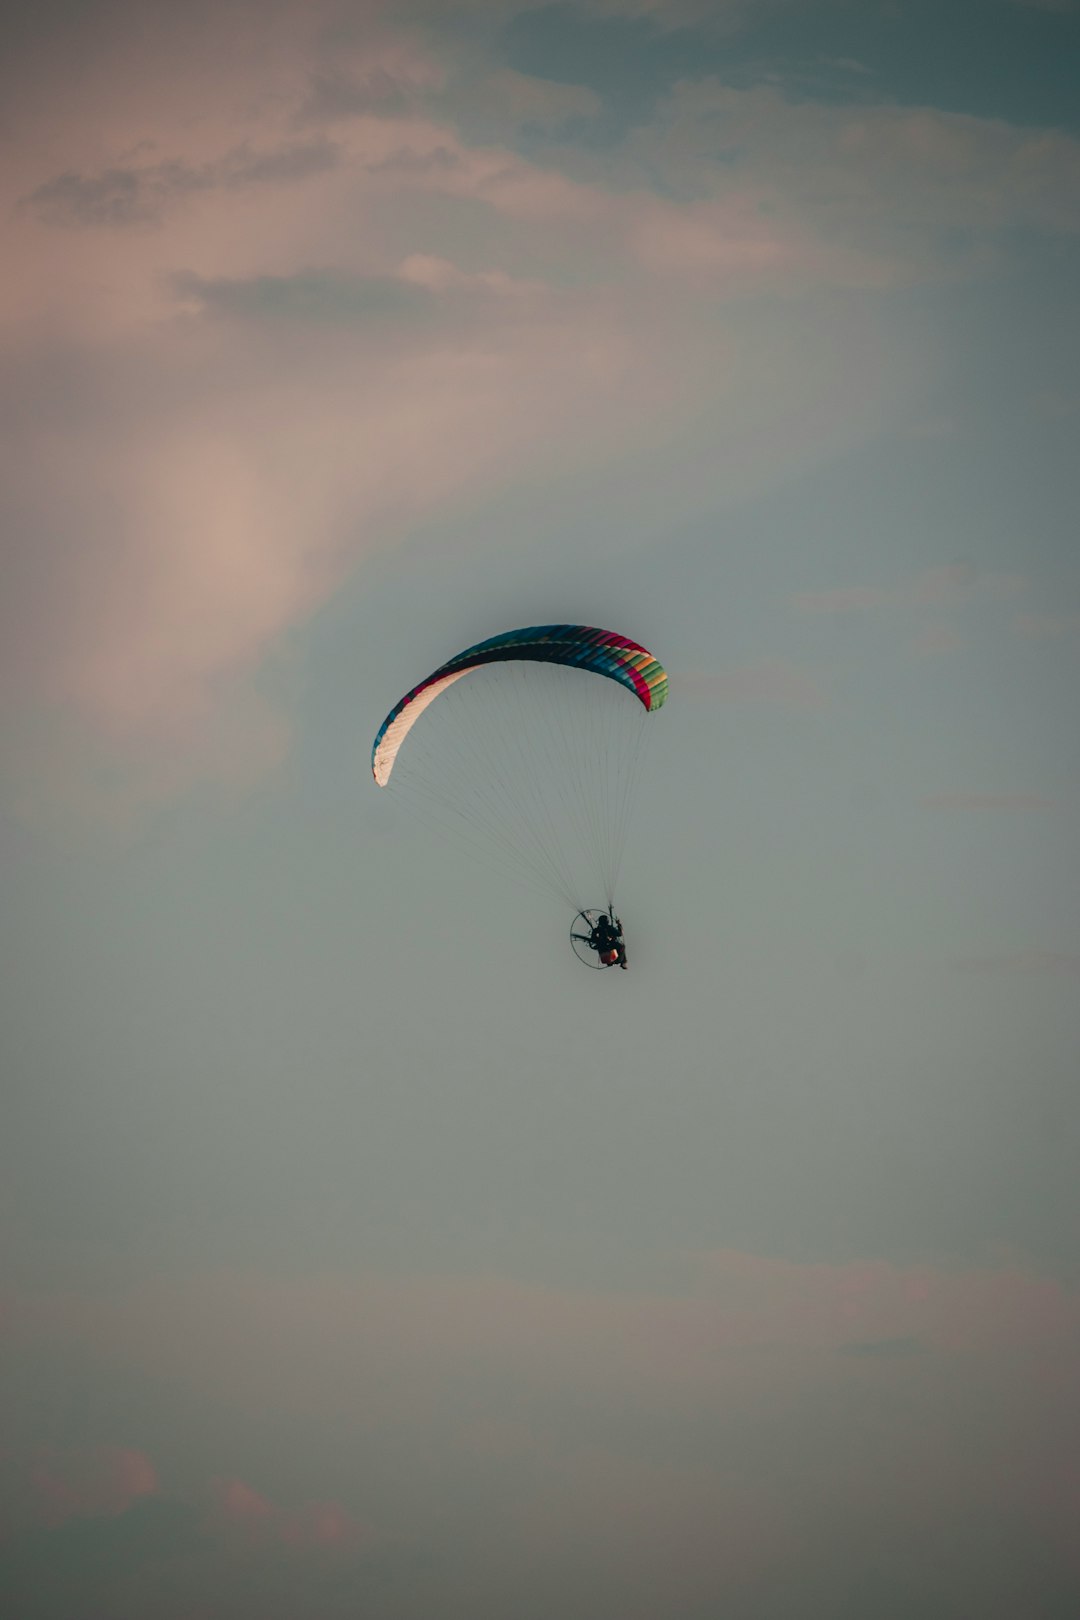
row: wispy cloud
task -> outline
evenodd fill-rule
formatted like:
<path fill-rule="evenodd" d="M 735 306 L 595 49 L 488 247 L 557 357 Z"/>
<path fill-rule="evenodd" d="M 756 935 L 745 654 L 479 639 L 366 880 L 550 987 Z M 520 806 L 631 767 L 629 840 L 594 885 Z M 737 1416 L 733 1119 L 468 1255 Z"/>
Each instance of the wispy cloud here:
<path fill-rule="evenodd" d="M 252 1616 L 296 1610 L 302 1598 L 306 1614 L 338 1612 L 332 1596 L 344 1582 L 363 1592 L 371 1556 L 383 1539 L 343 1504 L 327 1497 L 284 1508 L 237 1477 L 188 1483 L 182 1492 L 160 1490 L 155 1467 L 143 1453 L 108 1447 L 81 1453 L 0 1454 L 0 1496 L 5 1507 L 0 1531 L 0 1585 L 9 1604 L 50 1617 L 82 1611 L 112 1612 L 122 1592 L 143 1612 L 174 1614 L 204 1612 L 206 1603 L 227 1600 L 230 1614 Z"/>
<path fill-rule="evenodd" d="M 677 85 L 652 124 L 635 133 L 629 148 L 647 158 L 676 195 L 718 190 L 732 178 L 716 163 L 720 149 L 736 155 L 735 174 L 753 176 L 755 187 L 789 217 L 815 224 L 835 247 L 846 242 L 867 281 L 875 274 L 889 282 L 954 275 L 961 264 L 977 267 L 987 248 L 1014 229 L 1033 228 L 1072 235 L 1080 224 L 1080 142 L 1064 131 L 1018 128 L 998 120 L 962 115 L 928 106 L 867 105 L 845 106 L 792 97 L 766 85 L 741 90 L 716 80 L 697 80 Z"/>
<path fill-rule="evenodd" d="M 577 1559 L 583 1579 L 625 1580 L 626 1594 L 672 1592 L 688 1557 L 697 1573 L 689 1612 L 716 1612 L 787 1551 L 799 1558 L 799 1529 L 827 1495 L 845 1537 L 868 1492 L 878 1514 L 884 1489 L 902 1510 L 955 1511 L 955 1500 L 975 1501 L 974 1516 L 1015 1511 L 1013 1472 L 990 1466 L 1003 1452 L 1002 1411 L 1018 1384 L 1035 1391 L 1039 1467 L 1053 1472 L 1069 1461 L 1070 1432 L 1059 1416 L 1072 1399 L 1080 1340 L 1080 1304 L 1073 1289 L 1014 1263 L 998 1267 L 897 1266 L 873 1259 L 842 1265 L 791 1262 L 724 1250 L 676 1259 L 664 1292 L 556 1288 L 494 1275 L 395 1278 L 341 1273 L 303 1279 L 243 1272 L 148 1283 L 118 1292 L 13 1297 L 10 1329 L 23 1355 L 45 1356 L 60 1342 L 71 1365 L 115 1370 L 146 1388 L 184 1389 L 189 1409 L 213 1414 L 173 1447 L 188 1479 L 218 1475 L 207 1505 L 203 1486 L 187 1490 L 188 1518 L 174 1527 L 220 1550 L 198 1579 L 220 1582 L 232 1568 L 268 1569 L 283 1583 L 346 1567 L 359 1579 L 381 1547 L 460 1545 L 462 1569 L 442 1563 L 431 1578 L 461 1608 L 453 1582 L 504 1558 L 508 1591 L 527 1558 Z M 364 1500 L 310 1488 L 313 1457 L 359 1458 Z M 266 1475 L 266 1447 L 276 1440 L 278 1457 L 299 1444 L 305 1483 L 290 1500 Z M 857 1452 L 832 1446 L 838 1408 L 861 1435 Z M 779 1449 L 797 1461 L 759 1490 L 754 1480 Z M 716 1558 L 717 1537 L 732 1528 L 730 1554 Z M 627 1612 L 622 1586 L 602 1613 Z M 977 1395 L 956 1408 L 957 1379 Z M 911 1430 L 913 1404 L 925 1420 Z"/>
<path fill-rule="evenodd" d="M 291 149 L 253 133 L 242 158 L 179 158 L 134 168 L 125 183 L 61 189 L 52 201 L 74 218 L 158 219 L 155 232 L 87 231 L 78 264 L 23 210 L 21 265 L 7 284 L 8 316 L 24 334 L 4 386 L 14 425 L 4 444 L 20 589 L 5 599 L 4 689 L 54 716 L 65 762 L 80 778 L 131 784 L 119 791 L 156 797 L 195 777 L 280 757 L 288 732 L 256 690 L 257 667 L 276 637 L 304 620 L 371 550 L 390 545 L 425 515 L 555 464 L 566 470 L 650 451 L 699 418 L 704 401 L 742 392 L 737 345 L 719 371 L 697 333 L 694 300 L 715 297 L 716 276 L 753 277 L 762 227 L 741 207 L 706 222 L 717 243 L 660 263 L 654 247 L 675 223 L 670 203 L 576 182 L 503 151 L 467 148 L 445 125 L 361 118 L 339 148 L 313 143 L 303 184 Z M 777 406 L 793 424 L 799 455 L 816 434 L 865 433 L 874 407 L 850 414 L 846 376 L 831 354 L 827 386 L 786 341 L 775 374 Z M 773 474 L 783 447 L 754 426 L 712 449 L 709 478 L 726 493 Z M 63 365 L 83 381 L 57 396 L 24 386 L 41 350 L 59 347 Z M 818 700 L 789 673 L 760 670 L 752 677 L 757 698 L 804 706 Z M 503 246 L 477 266 L 471 232 L 454 223 L 459 205 L 467 225 L 481 208 Z M 798 244 L 787 243 L 780 273 L 801 275 Z M 33 769 L 47 789 L 59 778 L 46 751 Z M 312 210 L 307 187 L 327 183 L 334 193 Z M 671 275 L 686 281 L 689 303 L 669 299 Z M 550 266 L 549 287 L 518 266 Z M 107 751 L 107 766 L 91 764 L 95 737 Z M 813 395 L 814 411 L 791 410 L 799 394 Z M 418 252 L 416 219 L 432 246 Z"/>
<path fill-rule="evenodd" d="M 358 1432 L 411 1415 L 422 1422 L 448 1380 L 475 1372 L 477 1356 L 538 1391 L 566 1385 L 694 1407 L 723 1398 L 716 1384 L 718 1354 L 766 1346 L 787 1347 L 811 1380 L 817 1375 L 805 1353 L 857 1343 L 915 1339 L 931 1348 L 992 1347 L 1080 1335 L 1080 1302 L 1064 1285 L 1016 1267 L 952 1271 L 871 1261 L 843 1265 L 803 1264 L 728 1250 L 687 1257 L 688 1281 L 671 1297 L 554 1289 L 497 1277 L 283 1279 L 260 1275 L 204 1277 L 183 1285 L 161 1283 L 131 1290 L 121 1299 L 21 1298 L 17 1314 L 20 1342 L 47 1345 L 59 1337 L 109 1359 L 120 1356 L 164 1376 L 187 1364 L 212 1369 L 212 1387 L 259 1411 L 268 1400 L 298 1403 L 303 1411 L 339 1414 L 361 1382 L 372 1394 L 351 1420 Z M 257 1386 L 251 1386 L 250 1337 L 240 1326 L 257 1322 L 277 1335 L 281 1356 L 261 1363 Z M 333 1339 L 312 1335 L 310 1324 L 334 1323 Z M 318 1378 L 296 1380 L 301 1364 L 320 1369 Z M 769 1371 L 762 1367 L 759 1396 L 767 1398 Z M 667 1374 L 678 1364 L 679 1376 L 669 1387 Z"/>
<path fill-rule="evenodd" d="M 235 191 L 257 186 L 297 182 L 334 169 L 341 159 L 340 147 L 323 137 L 259 152 L 244 146 L 226 154 L 218 161 L 195 166 L 178 159 L 128 168 L 112 167 L 92 176 L 70 171 L 48 181 L 21 199 L 20 207 L 37 215 L 46 224 L 74 228 L 111 229 L 158 223 L 172 205 L 194 194 L 218 190 Z"/>
<path fill-rule="evenodd" d="M 37 717 L 32 757 L 47 756 L 46 734 L 95 781 L 123 780 L 126 749 L 134 792 L 236 767 L 238 736 L 250 761 L 280 759 L 289 728 L 258 690 L 258 670 L 279 638 L 304 623 L 353 570 L 435 512 L 447 514 L 522 480 L 618 465 L 622 484 L 658 487 L 655 469 L 709 419 L 725 425 L 679 490 L 685 511 L 732 499 L 897 420 L 919 366 L 884 319 L 849 348 L 831 313 L 837 287 L 879 292 L 940 269 L 940 224 L 962 218 L 1002 229 L 1028 217 L 1068 229 L 1077 157 L 1068 138 L 890 106 L 838 108 L 700 81 L 683 84 L 609 150 L 556 142 L 530 161 L 512 143 L 523 126 L 555 130 L 598 112 L 596 92 L 512 71 L 492 54 L 483 29 L 451 49 L 422 6 L 407 27 L 373 4 L 341 28 L 334 7 L 278 8 L 265 34 L 232 8 L 162 15 L 129 38 L 110 13 L 100 34 L 81 30 L 78 80 L 65 79 L 42 44 L 31 95 L 16 94 L 8 200 L 15 205 L 0 320 L 13 335 L 3 379 L 6 531 L 18 560 L 0 634 L 5 689 Z M 853 612 L 906 602 L 934 611 L 972 588 L 964 565 L 947 565 L 902 588 L 858 581 L 803 592 L 794 605 L 805 613 Z M 726 676 L 716 699 L 819 707 L 822 685 L 779 663 Z M 883 198 L 908 222 L 900 242 L 883 221 Z M 821 298 L 816 316 L 796 321 L 790 301 Z M 625 7 L 668 25 L 669 7 Z M 109 758 L 86 770 L 97 741 Z M 60 228 L 79 230 L 75 255 Z"/>
<path fill-rule="evenodd" d="M 369 1547 L 377 1539 L 371 1527 L 359 1519 L 339 1502 L 327 1500 L 306 1503 L 296 1508 L 281 1508 L 241 1479 L 233 1477 L 216 1480 L 211 1487 L 212 1521 L 227 1531 L 236 1533 L 249 1543 L 274 1543 L 295 1549 L 318 1548 L 359 1549 Z"/>
<path fill-rule="evenodd" d="M 293 115 L 296 123 L 325 126 L 371 116 L 381 119 L 403 117 L 420 111 L 430 97 L 445 86 L 447 72 L 432 55 L 424 50 L 415 37 L 386 34 L 369 39 L 351 49 L 345 39 L 331 60 L 311 68 L 306 91 Z"/>
<path fill-rule="evenodd" d="M 555 132 L 568 125 L 597 116 L 602 111 L 603 103 L 596 91 L 582 85 L 568 84 L 521 73 L 508 68 L 502 68 L 493 72 L 476 75 L 468 84 L 467 103 L 469 119 L 481 118 L 490 127 L 507 131 L 525 127 Z"/>
<path fill-rule="evenodd" d="M 873 70 L 860 60 L 854 58 L 842 56 L 826 56 L 818 58 L 825 64 L 839 69 L 845 72 L 860 75 L 871 75 Z"/>
<path fill-rule="evenodd" d="M 175 273 L 171 282 L 179 298 L 202 311 L 269 322 L 312 322 L 338 326 L 371 321 L 385 322 L 423 317 L 431 311 L 431 298 L 416 279 L 399 276 L 374 276 L 313 269 L 284 276 L 256 276 L 244 278 L 203 278 L 191 272 Z"/>
<path fill-rule="evenodd" d="M 158 1489 L 157 1473 L 151 1461 L 143 1452 L 127 1447 L 105 1447 L 79 1449 L 41 1448 L 27 1463 L 27 1476 L 30 1494 L 37 1518 L 44 1523 L 55 1526 L 73 1518 L 113 1517 L 123 1512 L 136 1500 L 156 1493 Z"/>

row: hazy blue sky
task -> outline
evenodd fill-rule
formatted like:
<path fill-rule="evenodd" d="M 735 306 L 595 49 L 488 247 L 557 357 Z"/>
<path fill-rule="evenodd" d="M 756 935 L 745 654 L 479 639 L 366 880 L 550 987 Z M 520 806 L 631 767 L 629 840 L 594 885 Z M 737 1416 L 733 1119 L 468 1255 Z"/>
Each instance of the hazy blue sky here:
<path fill-rule="evenodd" d="M 5 23 L 0 131 L 3 468 L 0 1245 L 0 1591 L 39 1619 L 597 1619 L 1068 1620 L 1080 1611 L 1080 728 L 1080 549 L 1077 544 L 1080 341 L 1080 14 L 1065 0 L 647 0 L 129 4 L 49 2 Z M 671 702 L 654 718 L 620 895 L 632 972 L 590 975 L 570 955 L 565 911 L 409 821 L 370 780 L 370 740 L 391 702 L 458 647 L 512 626 L 566 620 L 611 626 L 650 645 L 671 672 Z"/>

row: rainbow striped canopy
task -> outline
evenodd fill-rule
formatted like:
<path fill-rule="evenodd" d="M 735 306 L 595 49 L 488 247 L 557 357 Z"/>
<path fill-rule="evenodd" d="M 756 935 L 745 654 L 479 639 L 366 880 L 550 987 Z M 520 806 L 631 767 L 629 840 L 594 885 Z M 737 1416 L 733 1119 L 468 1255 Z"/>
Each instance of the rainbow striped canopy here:
<path fill-rule="evenodd" d="M 386 787 L 402 743 L 420 715 L 439 694 L 472 670 L 492 663 L 515 661 L 554 663 L 601 675 L 620 683 L 636 696 L 647 712 L 660 708 L 666 700 L 668 689 L 667 673 L 653 655 L 635 641 L 611 631 L 582 625 L 550 625 L 522 628 L 487 639 L 454 656 L 406 694 L 388 714 L 376 736 L 372 752 L 372 771 L 377 785 Z"/>

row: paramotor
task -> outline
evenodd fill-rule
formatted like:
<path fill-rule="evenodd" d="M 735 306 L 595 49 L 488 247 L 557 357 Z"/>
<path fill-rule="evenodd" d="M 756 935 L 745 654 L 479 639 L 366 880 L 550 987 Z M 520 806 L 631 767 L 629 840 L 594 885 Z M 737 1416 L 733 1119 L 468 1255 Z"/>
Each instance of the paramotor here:
<path fill-rule="evenodd" d="M 521 628 L 474 644 L 443 663 L 395 704 L 376 733 L 370 765 L 376 784 L 409 799 L 420 812 L 479 844 L 521 878 L 554 890 L 578 912 L 570 937 L 578 955 L 577 931 L 590 935 L 602 912 L 581 906 L 584 894 L 603 892 L 611 916 L 647 718 L 664 704 L 668 694 L 667 672 L 644 646 L 615 632 L 585 625 L 559 624 Z M 583 959 L 592 967 L 608 965 L 591 945 Z"/>

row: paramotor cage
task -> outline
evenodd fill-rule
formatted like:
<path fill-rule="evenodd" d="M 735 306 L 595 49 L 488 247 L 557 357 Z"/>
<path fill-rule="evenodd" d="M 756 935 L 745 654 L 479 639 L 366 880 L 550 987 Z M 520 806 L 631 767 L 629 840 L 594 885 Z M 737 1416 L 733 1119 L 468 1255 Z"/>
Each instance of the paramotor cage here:
<path fill-rule="evenodd" d="M 617 965 L 615 960 L 609 961 L 601 961 L 601 952 L 597 945 L 593 943 L 595 929 L 601 916 L 606 914 L 602 908 L 590 908 L 581 911 L 575 916 L 570 933 L 571 944 L 575 954 L 582 963 L 588 967 L 600 970 Z"/>

